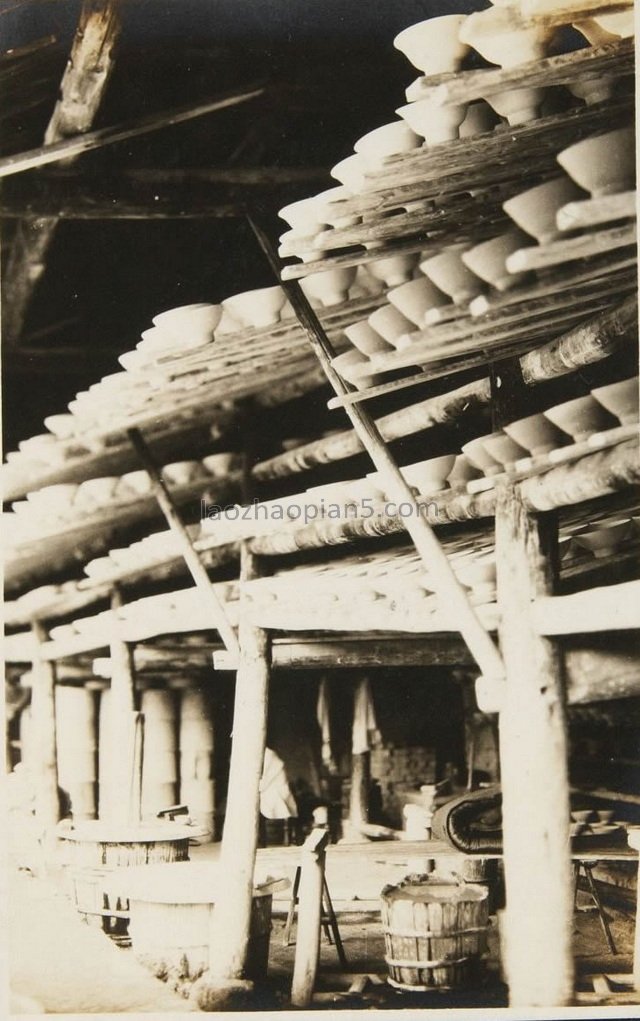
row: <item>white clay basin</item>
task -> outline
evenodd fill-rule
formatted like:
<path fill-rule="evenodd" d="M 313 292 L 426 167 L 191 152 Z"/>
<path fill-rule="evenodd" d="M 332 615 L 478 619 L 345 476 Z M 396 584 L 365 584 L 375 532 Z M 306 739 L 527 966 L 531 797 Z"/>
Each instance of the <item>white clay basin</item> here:
<path fill-rule="evenodd" d="M 465 14 L 455 14 L 440 17 L 430 18 L 408 27 L 398 34 L 393 41 L 394 47 L 403 53 L 414 66 L 426 75 L 434 75 L 458 71 L 470 47 L 460 39 L 460 30 L 466 19 Z"/>
<path fill-rule="evenodd" d="M 401 468 L 401 473 L 409 485 L 416 488 L 420 494 L 426 494 L 438 492 L 446 488 L 446 480 L 454 465 L 456 458 L 456 454 L 449 454 L 414 463 Z"/>
<path fill-rule="evenodd" d="M 415 332 L 415 325 L 396 308 L 389 304 L 378 309 L 368 317 L 369 326 L 374 330 L 390 344 L 397 348 L 400 338 Z"/>
<path fill-rule="evenodd" d="M 310 197 L 287 205 L 278 211 L 278 216 L 292 227 L 292 232 L 297 236 L 313 236 L 325 228 L 326 222 L 319 219 L 316 197 Z"/>
<path fill-rule="evenodd" d="M 467 108 L 466 116 L 460 125 L 458 134 L 460 138 L 466 138 L 475 137 L 492 131 L 500 122 L 500 118 L 488 102 L 484 100 L 479 100 L 469 104 Z"/>
<path fill-rule="evenodd" d="M 553 28 L 522 22 L 515 11 L 494 7 L 471 14 L 465 21 L 460 31 L 460 39 L 474 49 L 489 62 L 505 68 L 513 67 L 543 58 L 556 32 Z"/>
<path fill-rule="evenodd" d="M 592 136 L 561 151 L 557 156 L 557 161 L 576 183 L 594 196 L 601 196 L 630 190 L 635 187 L 635 140 L 633 127 L 619 129 L 597 136 Z"/>
<path fill-rule="evenodd" d="M 615 383 L 592 389 L 591 393 L 596 399 L 608 412 L 618 418 L 622 425 L 630 425 L 638 422 L 639 414 L 639 377 L 635 376 Z"/>
<path fill-rule="evenodd" d="M 460 454 L 456 456 L 454 465 L 447 478 L 450 487 L 453 488 L 465 486 L 469 482 L 480 477 L 482 473 L 470 460 L 465 454 Z"/>
<path fill-rule="evenodd" d="M 174 333 L 166 329 L 155 326 L 146 330 L 141 333 L 141 340 L 136 346 L 136 350 L 146 353 L 161 352 L 175 348 L 177 345 Z"/>
<path fill-rule="evenodd" d="M 496 564 L 493 555 L 489 555 L 461 561 L 453 565 L 454 571 L 460 582 L 471 589 L 477 600 L 483 602 L 492 602 L 496 596 Z"/>
<path fill-rule="evenodd" d="M 420 99 L 395 110 L 410 126 L 416 134 L 422 137 L 428 146 L 435 146 L 458 138 L 459 128 L 467 115 L 467 103 L 439 105 L 431 99 Z"/>
<path fill-rule="evenodd" d="M 377 279 L 382 281 L 387 288 L 397 287 L 412 278 L 413 272 L 419 261 L 419 256 L 416 252 L 400 255 L 390 256 L 367 264 L 370 273 Z"/>
<path fill-rule="evenodd" d="M 552 450 L 564 445 L 565 439 L 561 431 L 556 428 L 543 414 L 541 413 L 524 417 L 503 427 L 506 434 L 533 456 L 538 456 L 548 453 Z"/>
<path fill-rule="evenodd" d="M 56 438 L 61 439 L 69 438 L 75 434 L 78 427 L 77 419 L 72 414 L 59 414 L 49 416 L 44 419 L 44 425 Z"/>
<path fill-rule="evenodd" d="M 587 439 L 591 434 L 607 430 L 611 425 L 611 417 L 598 402 L 595 397 L 589 395 L 564 402 L 547 410 L 543 413 L 552 423 L 569 435 L 577 442 Z"/>
<path fill-rule="evenodd" d="M 120 477 L 115 492 L 118 499 L 129 500 L 145 496 L 151 491 L 151 480 L 145 469 L 140 469 L 126 473 Z"/>
<path fill-rule="evenodd" d="M 490 436 L 482 436 L 469 441 L 462 446 L 462 451 L 475 466 L 483 472 L 486 476 L 490 476 L 498 474 L 502 472 L 502 464 L 493 457 L 485 448 L 485 441 Z"/>
<path fill-rule="evenodd" d="M 286 302 L 286 295 L 282 287 L 276 285 L 272 287 L 255 289 L 237 294 L 226 298 L 222 304 L 223 308 L 229 311 L 232 317 L 237 320 L 246 328 L 264 328 L 275 325 L 280 321 L 281 312 Z"/>
<path fill-rule="evenodd" d="M 354 347 L 367 356 L 378 354 L 388 353 L 394 348 L 385 339 L 370 326 L 367 320 L 363 320 L 344 328 L 344 332 Z"/>
<path fill-rule="evenodd" d="M 464 263 L 462 256 L 467 246 L 462 243 L 449 246 L 437 255 L 420 262 L 420 269 L 440 290 L 449 295 L 454 303 L 460 305 L 466 304 L 483 291 L 483 284 L 479 277 Z"/>
<path fill-rule="evenodd" d="M 203 475 L 202 467 L 199 461 L 192 460 L 188 461 L 175 462 L 161 467 L 161 473 L 164 480 L 174 486 L 182 486 L 187 485 Z"/>
<path fill-rule="evenodd" d="M 448 303 L 448 297 L 425 276 L 408 282 L 390 290 L 387 295 L 389 302 L 417 327 L 422 326 L 427 312 L 432 308 L 443 305 Z"/>
<path fill-rule="evenodd" d="M 380 169 L 386 159 L 390 156 L 411 151 L 422 144 L 419 136 L 401 119 L 381 126 L 366 134 L 356 141 L 354 148 L 355 152 L 363 158 L 368 169 L 375 170 Z"/>
<path fill-rule="evenodd" d="M 509 273 L 506 266 L 506 260 L 514 252 L 530 245 L 530 239 L 521 231 L 514 229 L 475 246 L 462 254 L 462 260 L 473 273 L 500 291 L 505 291 L 515 286 L 524 278 L 525 274 L 521 273 Z"/>
<path fill-rule="evenodd" d="M 369 358 L 357 349 L 352 349 L 339 355 L 331 361 L 332 366 L 344 380 L 360 389 L 365 389 L 374 384 L 373 375 L 362 375 L 356 374 L 353 370 L 369 364 Z"/>
<path fill-rule="evenodd" d="M 340 161 L 330 171 L 331 176 L 337 180 L 349 190 L 352 194 L 357 194 L 364 190 L 365 186 L 364 175 L 367 169 L 366 163 L 362 155 L 356 153 Z"/>
<path fill-rule="evenodd" d="M 526 457 L 528 451 L 508 435 L 502 431 L 498 431 L 484 438 L 484 446 L 489 456 L 506 468 L 512 468 L 516 461 Z"/>
<path fill-rule="evenodd" d="M 573 27 L 580 32 L 591 45 L 598 47 L 617 41 L 622 38 L 633 36 L 635 27 L 634 7 L 628 10 L 612 14 L 602 14 L 595 17 L 584 19 L 573 23 Z"/>
<path fill-rule="evenodd" d="M 616 81 L 615 75 L 603 74 L 589 75 L 565 85 L 569 92 L 577 98 L 584 100 L 587 105 L 591 105 L 605 101 L 613 95 Z"/>
<path fill-rule="evenodd" d="M 327 271 L 311 274 L 299 282 L 303 291 L 312 304 L 317 303 L 324 307 L 329 307 L 347 302 L 349 295 L 349 289 L 356 278 L 356 267 L 339 267 Z"/>
<path fill-rule="evenodd" d="M 221 452 L 214 454 L 208 455 L 202 459 L 201 464 L 208 473 L 214 477 L 224 477 L 239 466 L 240 460 L 239 455 L 234 452 Z"/>
<path fill-rule="evenodd" d="M 344 228 L 360 223 L 360 216 L 352 214 L 344 214 L 340 208 L 341 204 L 352 197 L 351 193 L 348 188 L 341 185 L 328 189 L 316 195 L 313 199 L 318 218 L 328 225 L 335 228 Z"/>
<path fill-rule="evenodd" d="M 120 476 L 111 476 L 86 480 L 79 485 L 75 502 L 78 508 L 93 509 L 98 509 L 103 505 L 112 503 L 115 499 L 116 490 L 120 482 Z"/>
<path fill-rule="evenodd" d="M 611 555 L 633 534 L 633 524 L 630 518 L 629 519 L 600 523 L 593 529 L 578 532 L 571 537 L 575 543 L 591 552 L 596 559 L 601 559 Z"/>
<path fill-rule="evenodd" d="M 559 209 L 570 202 L 584 199 L 585 195 L 568 176 L 564 176 L 543 183 L 518 194 L 503 203 L 503 209 L 514 222 L 541 244 L 546 244 L 562 236 L 562 232 L 557 229 L 556 216 Z"/>
<path fill-rule="evenodd" d="M 545 96 L 545 88 L 527 88 L 523 89 L 506 89 L 498 93 L 486 95 L 486 101 L 500 117 L 506 119 L 509 125 L 514 127 L 535 120 L 538 116 L 540 107 Z"/>
<path fill-rule="evenodd" d="M 197 303 L 168 310 L 155 316 L 152 321 L 154 325 L 172 334 L 177 344 L 181 344 L 183 339 L 187 342 L 194 342 L 198 340 L 204 344 L 214 339 L 214 332 L 222 315 L 222 309 L 221 305 L 206 303 Z"/>

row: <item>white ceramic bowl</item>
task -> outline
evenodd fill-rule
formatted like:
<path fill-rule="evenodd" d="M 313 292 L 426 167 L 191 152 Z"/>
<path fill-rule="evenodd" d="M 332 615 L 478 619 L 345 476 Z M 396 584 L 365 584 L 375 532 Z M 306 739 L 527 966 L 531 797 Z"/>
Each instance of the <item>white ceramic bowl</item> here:
<path fill-rule="evenodd" d="M 410 126 L 416 134 L 422 137 L 428 146 L 433 146 L 459 138 L 459 128 L 467 115 L 467 103 L 439 105 L 431 99 L 425 98 L 400 107 L 396 111 Z"/>
<path fill-rule="evenodd" d="M 506 260 L 512 253 L 531 244 L 530 239 L 521 231 L 514 229 L 475 246 L 462 254 L 462 260 L 473 273 L 500 291 L 504 291 L 516 286 L 526 275 L 522 273 L 509 273 L 506 266 Z"/>
<path fill-rule="evenodd" d="M 485 96 L 486 101 L 500 117 L 506 119 L 510 126 L 518 126 L 534 120 L 538 117 L 539 109 L 545 96 L 545 88 L 526 88 L 522 89 L 507 89 L 495 94 Z"/>
<path fill-rule="evenodd" d="M 126 352 L 118 357 L 118 361 L 124 370 L 128 372 L 134 371 L 148 362 L 149 358 L 144 352 L 136 350 Z M 68 405 L 70 409 L 79 407 L 78 402 L 74 401 Z"/>
<path fill-rule="evenodd" d="M 392 305 L 385 305 L 373 312 L 368 318 L 369 325 L 390 344 L 396 347 L 400 338 L 416 331 L 414 324 Z"/>
<path fill-rule="evenodd" d="M 368 169 L 375 171 L 381 167 L 386 159 L 390 156 L 411 151 L 421 145 L 421 139 L 402 119 L 384 125 L 369 132 L 356 141 L 354 149 L 357 154 L 361 155 Z"/>
<path fill-rule="evenodd" d="M 415 252 L 382 258 L 367 264 L 370 273 L 377 279 L 382 281 L 388 289 L 396 287 L 411 279 L 413 272 L 419 261 L 419 255 Z"/>
<path fill-rule="evenodd" d="M 59 439 L 65 439 L 74 435 L 78 427 L 77 419 L 72 414 L 60 414 L 49 416 L 44 419 L 44 425 L 51 433 Z"/>
<path fill-rule="evenodd" d="M 416 488 L 421 495 L 426 495 L 440 491 L 446 488 L 446 480 L 454 465 L 456 458 L 456 454 L 450 454 L 410 464 L 401 468 L 401 473 L 409 485 Z"/>
<path fill-rule="evenodd" d="M 466 19 L 463 13 L 439 17 L 430 18 L 408 27 L 398 34 L 393 41 L 394 47 L 403 53 L 414 66 L 428 75 L 434 75 L 458 71 L 470 47 L 460 40 L 460 30 Z"/>
<path fill-rule="evenodd" d="M 64 513 L 71 509 L 77 496 L 79 488 L 77 484 L 63 483 L 45 487 L 27 494 L 27 501 L 33 508 L 45 514 L 48 509 L 54 514 Z"/>
<path fill-rule="evenodd" d="M 587 138 L 561 151 L 557 156 L 558 162 L 578 185 L 596 197 L 630 190 L 635 187 L 635 140 L 633 127 L 627 127 Z"/>
<path fill-rule="evenodd" d="M 156 326 L 143 331 L 141 335 L 141 341 L 136 346 L 136 350 L 148 353 L 170 350 L 176 347 L 176 340 L 173 332 Z"/>
<path fill-rule="evenodd" d="M 459 128 L 459 137 L 464 138 L 475 137 L 492 131 L 500 122 L 500 118 L 486 100 L 479 100 L 468 104 L 466 115 Z"/>
<path fill-rule="evenodd" d="M 298 236 L 312 236 L 320 232 L 326 226 L 326 222 L 319 219 L 317 205 L 315 197 L 310 197 L 287 205 L 279 210 L 278 216 L 290 225 L 294 234 Z"/>
<path fill-rule="evenodd" d="M 214 454 L 208 455 L 202 459 L 202 465 L 208 473 L 215 477 L 225 477 L 239 465 L 239 455 L 234 452 L 221 452 Z"/>
<path fill-rule="evenodd" d="M 432 281 L 425 276 L 408 282 L 390 290 L 387 295 L 389 302 L 414 324 L 419 327 L 423 325 L 426 313 L 432 308 L 448 303 L 448 297 L 434 285 Z"/>
<path fill-rule="evenodd" d="M 568 433 L 576 442 L 587 439 L 589 435 L 608 429 L 611 424 L 611 418 L 594 396 L 589 395 L 565 402 L 549 409 L 544 412 L 545 417 L 564 432 Z"/>
<path fill-rule="evenodd" d="M 502 431 L 498 431 L 484 438 L 484 446 L 489 456 L 506 468 L 512 468 L 516 461 L 527 456 L 527 450 L 509 436 Z"/>
<path fill-rule="evenodd" d="M 602 406 L 611 414 L 618 418 L 622 425 L 636 424 L 639 417 L 639 377 L 637 376 L 618 382 L 593 389 L 591 393 Z"/>
<path fill-rule="evenodd" d="M 592 105 L 610 99 L 615 89 L 616 80 L 615 75 L 603 74 L 585 76 L 565 84 L 570 93 L 577 98 L 584 100 L 587 105 Z"/>
<path fill-rule="evenodd" d="M 277 285 L 272 287 L 255 289 L 233 295 L 225 299 L 222 304 L 224 309 L 229 311 L 232 317 L 241 322 L 245 328 L 265 328 L 277 324 L 280 320 L 280 315 L 286 300 L 286 295 L 282 287 Z"/>
<path fill-rule="evenodd" d="M 222 313 L 221 305 L 206 303 L 197 303 L 171 309 L 157 315 L 152 320 L 153 324 L 173 335 L 177 344 L 181 344 L 183 340 L 187 342 L 193 342 L 197 340 L 203 344 L 214 340 L 214 332 L 220 320 Z"/>
<path fill-rule="evenodd" d="M 343 228 L 355 225 L 360 222 L 360 216 L 349 213 L 345 214 L 341 209 L 341 205 L 352 197 L 351 192 L 343 184 L 336 187 L 328 189 L 314 196 L 314 201 L 319 220 L 328 225 L 335 228 Z"/>
<path fill-rule="evenodd" d="M 344 332 L 354 347 L 366 356 L 390 352 L 394 348 L 385 339 L 370 326 L 367 320 L 363 320 L 344 328 Z"/>
<path fill-rule="evenodd" d="M 362 155 L 356 153 L 338 162 L 330 171 L 331 176 L 342 184 L 353 194 L 357 194 L 364 190 L 365 186 L 364 175 L 367 169 L 366 163 Z"/>
<path fill-rule="evenodd" d="M 148 495 L 151 491 L 152 485 L 151 480 L 145 469 L 139 469 L 123 474 L 120 478 L 115 491 L 117 498 L 124 501 L 136 499 Z"/>
<path fill-rule="evenodd" d="M 454 465 L 447 478 L 447 480 L 451 488 L 461 487 L 466 486 L 467 483 L 481 476 L 482 472 L 475 466 L 465 454 L 460 454 L 456 456 Z"/>
<path fill-rule="evenodd" d="M 324 307 L 329 307 L 341 304 L 348 300 L 350 287 L 354 282 L 356 275 L 356 267 L 338 267 L 327 271 L 311 274 L 299 282 L 303 291 L 311 303 L 317 302 Z"/>
<path fill-rule="evenodd" d="M 331 361 L 332 366 L 344 380 L 353 385 L 359 389 L 365 389 L 374 384 L 374 379 L 372 375 L 357 375 L 351 370 L 367 365 L 370 359 L 357 349 L 352 349 L 339 355 Z"/>
<path fill-rule="evenodd" d="M 467 246 L 463 244 L 455 244 L 449 246 L 437 255 L 431 257 L 420 263 L 420 269 L 441 291 L 450 296 L 453 302 L 460 305 L 466 304 L 483 291 L 483 284 L 477 275 L 463 262 L 462 257 Z"/>
<path fill-rule="evenodd" d="M 547 244 L 562 235 L 556 225 L 556 215 L 559 209 L 570 202 L 585 198 L 584 194 L 569 177 L 564 176 L 543 183 L 518 194 L 503 203 L 503 209 L 514 222 L 541 244 Z"/>
<path fill-rule="evenodd" d="M 239 320 L 232 316 L 227 308 L 224 308 L 224 302 L 223 305 L 223 313 L 215 335 L 219 337 L 240 332 L 243 328 L 242 324 Z"/>
<path fill-rule="evenodd" d="M 478 600 L 484 602 L 492 602 L 496 597 L 496 563 L 492 554 L 473 558 L 464 558 L 452 568 L 460 581 L 466 586 L 470 588 Z"/>
<path fill-rule="evenodd" d="M 469 441 L 462 446 L 462 452 L 466 455 L 470 462 L 480 470 L 487 476 L 492 476 L 502 472 L 502 464 L 493 457 L 485 448 L 485 440 L 490 437 L 482 436 Z"/>
<path fill-rule="evenodd" d="M 45 433 L 33 436 L 18 443 L 18 447 L 21 452 L 28 456 L 41 454 L 45 457 L 50 450 L 58 445 L 58 438 L 51 433 Z"/>
<path fill-rule="evenodd" d="M 506 434 L 533 456 L 542 455 L 563 445 L 565 441 L 563 435 L 543 414 L 541 413 L 524 417 L 503 427 Z"/>
<path fill-rule="evenodd" d="M 117 475 L 86 480 L 80 484 L 74 504 L 79 508 L 93 511 L 109 505 L 115 502 L 115 495 L 120 479 Z"/>
<path fill-rule="evenodd" d="M 162 476 L 165 482 L 175 486 L 184 486 L 193 482 L 204 474 L 200 462 L 193 460 L 176 462 L 162 466 L 161 471 Z"/>
<path fill-rule="evenodd" d="M 630 518 L 625 520 L 609 521 L 600 523 L 592 530 L 587 530 L 578 532 L 572 536 L 573 541 L 580 546 L 590 551 L 596 559 L 604 558 L 613 554 L 633 533 L 633 524 Z"/>
<path fill-rule="evenodd" d="M 552 39 L 555 34 L 555 30 L 542 25 L 520 22 L 514 11 L 493 7 L 489 9 L 471 14 L 462 25 L 460 32 L 460 40 L 472 47 L 488 61 L 505 68 L 513 67 L 543 58 Z"/>

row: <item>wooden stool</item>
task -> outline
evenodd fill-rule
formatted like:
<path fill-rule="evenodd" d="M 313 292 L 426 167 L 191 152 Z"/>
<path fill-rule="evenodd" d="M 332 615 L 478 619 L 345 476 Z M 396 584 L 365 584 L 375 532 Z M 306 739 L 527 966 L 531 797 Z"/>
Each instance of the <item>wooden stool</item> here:
<path fill-rule="evenodd" d="M 335 945 L 340 964 L 343 969 L 347 967 L 347 961 L 326 879 L 323 874 L 322 890 L 321 926 L 329 943 Z M 291 934 L 297 903 L 302 870 L 302 866 L 298 865 L 296 869 L 286 923 L 283 936 L 283 946 L 290 946 L 292 942 Z"/>
<path fill-rule="evenodd" d="M 598 863 L 579 860 L 574 863 L 574 909 L 582 911 L 597 911 L 602 928 L 611 954 L 616 955 L 617 951 L 610 929 L 607 917 L 602 904 L 596 883 L 593 877 L 593 867 Z M 577 898 L 581 869 L 586 879 L 589 893 L 593 901 L 592 905 L 577 908 Z"/>

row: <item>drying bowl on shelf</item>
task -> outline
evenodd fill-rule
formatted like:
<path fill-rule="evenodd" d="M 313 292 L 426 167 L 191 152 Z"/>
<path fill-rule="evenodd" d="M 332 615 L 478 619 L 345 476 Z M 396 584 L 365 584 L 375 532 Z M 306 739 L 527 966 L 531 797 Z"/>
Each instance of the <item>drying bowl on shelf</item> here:
<path fill-rule="evenodd" d="M 626 127 L 582 140 L 561 151 L 557 156 L 557 161 L 578 185 L 596 197 L 630 190 L 635 187 L 635 135 L 632 127 Z"/>
<path fill-rule="evenodd" d="M 75 505 L 79 508 L 88 510 L 98 509 L 115 501 L 117 489 L 120 482 L 120 476 L 110 476 L 85 480 L 79 485 Z"/>
<path fill-rule="evenodd" d="M 382 281 L 387 288 L 394 288 L 411 279 L 420 257 L 416 252 L 385 257 L 367 264 L 370 272 L 375 278 Z"/>
<path fill-rule="evenodd" d="M 415 332 L 415 325 L 396 308 L 389 304 L 378 309 L 368 317 L 368 324 L 390 344 L 396 348 L 401 337 Z"/>
<path fill-rule="evenodd" d="M 414 463 L 401 468 L 401 473 L 408 484 L 417 489 L 420 494 L 428 495 L 445 489 L 447 484 L 446 480 L 454 465 L 456 458 L 456 454 L 449 454 Z"/>
<path fill-rule="evenodd" d="M 569 177 L 563 176 L 543 183 L 518 194 L 503 203 L 503 209 L 514 222 L 541 244 L 549 243 L 563 234 L 557 227 L 556 218 L 558 210 L 570 202 L 584 198 L 584 194 Z"/>
<path fill-rule="evenodd" d="M 601 522 L 592 530 L 581 530 L 572 536 L 573 541 L 593 554 L 596 559 L 601 559 L 613 554 L 633 534 L 633 522 L 629 519 Z"/>
<path fill-rule="evenodd" d="M 318 209 L 316 197 L 310 197 L 289 204 L 278 211 L 278 216 L 290 226 L 295 236 L 312 236 L 323 230 L 327 223 L 318 219 Z"/>
<path fill-rule="evenodd" d="M 27 501 L 32 510 L 45 512 L 50 511 L 54 514 L 64 513 L 72 508 L 79 492 L 79 485 L 70 483 L 60 483 L 27 493 Z M 29 512 L 25 508 L 25 514 Z"/>
<path fill-rule="evenodd" d="M 384 353 L 393 350 L 393 346 L 388 343 L 381 335 L 370 326 L 367 320 L 363 320 L 344 328 L 344 332 L 354 347 L 367 356 Z"/>
<path fill-rule="evenodd" d="M 524 124 L 536 119 L 539 114 L 539 110 L 545 96 L 545 88 L 520 88 L 518 89 L 506 89 L 500 92 L 486 96 L 486 101 L 499 116 L 507 120 L 508 124 L 513 127 Z"/>
<path fill-rule="evenodd" d="M 530 239 L 521 231 L 514 229 L 475 246 L 462 254 L 462 260 L 474 274 L 500 291 L 505 291 L 517 285 L 523 278 L 525 274 L 521 273 L 511 273 L 507 270 L 506 263 L 507 258 L 516 251 L 531 244 Z"/>
<path fill-rule="evenodd" d="M 538 456 L 548 453 L 552 450 L 563 445 L 565 441 L 562 433 L 542 412 L 519 419 L 503 427 L 506 434 L 528 451 L 533 456 Z"/>
<path fill-rule="evenodd" d="M 569 434 L 576 443 L 585 440 L 592 434 L 603 431 L 610 427 L 611 419 L 609 415 L 593 396 L 587 395 L 563 403 L 546 410 L 543 415 L 564 432 Z"/>
<path fill-rule="evenodd" d="M 245 328 L 263 328 L 275 325 L 280 321 L 281 313 L 286 301 L 286 295 L 282 287 L 276 286 L 251 290 L 227 297 L 222 304 L 224 310 L 228 310 L 233 318 L 239 321 Z"/>
<path fill-rule="evenodd" d="M 184 486 L 189 484 L 204 475 L 200 461 L 189 460 L 185 461 L 175 462 L 162 467 L 161 472 L 163 479 L 170 484 L 177 486 Z"/>
<path fill-rule="evenodd" d="M 470 462 L 483 472 L 486 476 L 490 476 L 502 473 L 502 464 L 498 461 L 489 453 L 485 447 L 485 442 L 490 436 L 481 436 L 469 441 L 462 446 L 462 452 L 466 455 Z"/>
<path fill-rule="evenodd" d="M 459 138 L 469 138 L 488 133 L 500 122 L 500 118 L 488 102 L 482 99 L 470 103 L 467 109 L 466 115 L 459 128 Z"/>
<path fill-rule="evenodd" d="M 622 425 L 634 424 L 638 421 L 639 413 L 639 378 L 636 376 L 616 383 L 594 388 L 591 392 L 592 396 L 611 414 L 618 418 Z"/>
<path fill-rule="evenodd" d="M 454 303 L 460 305 L 466 304 L 483 291 L 483 282 L 464 262 L 462 256 L 467 246 L 463 244 L 455 244 L 449 246 L 440 253 L 421 262 L 420 269 L 441 291 L 450 296 Z"/>
<path fill-rule="evenodd" d="M 465 21 L 460 31 L 460 38 L 488 61 L 504 68 L 513 67 L 543 58 L 556 32 L 555 28 L 520 21 L 515 11 L 491 6 L 489 9 L 471 14 Z"/>
<path fill-rule="evenodd" d="M 330 270 L 311 274 L 299 282 L 303 291 L 312 304 L 317 302 L 326 307 L 341 304 L 349 298 L 349 289 L 356 278 L 356 267 L 337 267 Z"/>
<path fill-rule="evenodd" d="M 316 194 L 313 199 L 319 221 L 323 224 L 318 223 L 317 228 L 313 233 L 318 233 L 326 224 L 334 228 L 343 228 L 355 225 L 360 222 L 360 216 L 351 214 L 344 214 L 340 208 L 340 204 L 352 197 L 350 190 L 343 185 L 339 185 Z"/>
<path fill-rule="evenodd" d="M 380 168 L 387 157 L 401 153 L 410 152 L 422 144 L 420 137 L 402 120 L 397 120 L 377 128 L 369 132 L 356 141 L 354 148 L 355 152 L 361 156 L 369 170 L 375 170 Z"/>
<path fill-rule="evenodd" d="M 426 314 L 430 309 L 448 303 L 448 297 L 425 276 L 408 282 L 390 290 L 387 295 L 389 302 L 417 327 L 422 326 Z"/>
<path fill-rule="evenodd" d="M 527 456 L 527 450 L 514 440 L 512 437 L 501 431 L 497 431 L 484 438 L 484 446 L 489 456 L 506 468 L 512 468 L 517 461 Z"/>
<path fill-rule="evenodd" d="M 473 558 L 463 559 L 452 566 L 459 581 L 470 589 L 479 602 L 490 602 L 496 599 L 496 566 L 495 559 L 492 554 Z"/>
<path fill-rule="evenodd" d="M 363 156 L 357 153 L 340 161 L 331 169 L 330 173 L 333 178 L 337 180 L 353 194 L 357 194 L 364 190 L 365 186 L 365 181 L 364 176 L 367 169 L 367 166 Z"/>
<path fill-rule="evenodd" d="M 358 389 L 366 389 L 374 384 L 374 377 L 370 375 L 356 375 L 353 370 L 369 363 L 369 358 L 356 349 L 352 349 L 339 355 L 331 361 L 332 366 L 339 374 L 342 378 L 353 385 Z"/>
<path fill-rule="evenodd" d="M 465 454 L 460 454 L 456 456 L 454 465 L 447 478 L 447 480 L 451 488 L 466 486 L 467 483 L 481 476 L 482 472 L 475 466 Z"/>
<path fill-rule="evenodd" d="M 400 107 L 396 111 L 410 126 L 416 134 L 422 137 L 428 146 L 434 146 L 458 138 L 459 128 L 466 116 L 467 110 L 467 103 L 441 105 L 426 97 Z"/>
<path fill-rule="evenodd" d="M 152 321 L 154 325 L 173 335 L 178 346 L 183 342 L 193 343 L 197 340 L 203 344 L 211 341 L 214 337 L 214 333 L 222 315 L 222 305 L 207 303 L 196 303 L 171 309 L 155 316 Z"/>
<path fill-rule="evenodd" d="M 393 42 L 394 47 L 403 53 L 414 66 L 426 75 L 434 75 L 458 71 L 470 47 L 460 39 L 460 31 L 466 19 L 466 15 L 455 14 L 425 20 L 406 28 L 397 35 Z"/>

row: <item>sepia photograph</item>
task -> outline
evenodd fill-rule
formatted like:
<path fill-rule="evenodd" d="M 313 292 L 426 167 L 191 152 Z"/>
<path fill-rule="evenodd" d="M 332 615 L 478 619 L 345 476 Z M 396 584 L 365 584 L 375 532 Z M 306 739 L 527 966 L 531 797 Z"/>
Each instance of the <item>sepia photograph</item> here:
<path fill-rule="evenodd" d="M 317 1011 L 455 1021 L 635 1018 L 640 1012 L 640 503 L 635 10 L 633 0 L 0 0 L 0 192 L 4 766 L 0 820 L 0 1016 L 185 1018 L 195 1013 L 308 1017 Z"/>

